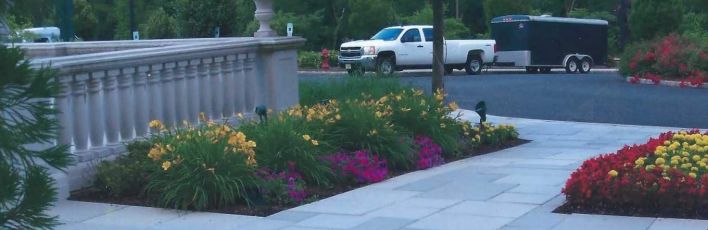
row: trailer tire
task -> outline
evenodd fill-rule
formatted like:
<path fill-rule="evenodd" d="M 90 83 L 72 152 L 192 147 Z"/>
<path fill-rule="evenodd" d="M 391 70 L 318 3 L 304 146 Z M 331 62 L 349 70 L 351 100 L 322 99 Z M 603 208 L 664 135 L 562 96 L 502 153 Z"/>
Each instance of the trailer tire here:
<path fill-rule="evenodd" d="M 483 62 L 480 56 L 475 54 L 476 55 L 470 55 L 465 66 L 465 70 L 467 74 L 472 75 L 476 75 L 480 74 L 482 70 Z"/>
<path fill-rule="evenodd" d="M 565 68 L 567 73 L 576 73 L 578 70 L 579 63 L 578 59 L 574 57 L 570 57 L 567 62 L 566 61 Z"/>
<path fill-rule="evenodd" d="M 590 71 L 592 67 L 592 61 L 587 56 L 580 61 L 579 70 L 580 73 L 586 73 L 590 72 Z"/>
<path fill-rule="evenodd" d="M 527 73 L 532 74 L 534 74 L 538 72 L 539 70 L 539 68 L 531 67 L 527 67 L 525 68 Z"/>

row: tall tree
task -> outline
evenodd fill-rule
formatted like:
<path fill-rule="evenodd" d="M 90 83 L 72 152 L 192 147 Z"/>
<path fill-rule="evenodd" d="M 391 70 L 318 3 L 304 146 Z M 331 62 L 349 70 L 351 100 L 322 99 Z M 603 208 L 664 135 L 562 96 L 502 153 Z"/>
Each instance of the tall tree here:
<path fill-rule="evenodd" d="M 444 89 L 443 79 L 444 73 L 444 43 L 443 45 L 444 24 L 443 17 L 444 19 L 443 0 L 431 0 L 433 11 L 433 65 L 432 88 L 433 92 Z"/>

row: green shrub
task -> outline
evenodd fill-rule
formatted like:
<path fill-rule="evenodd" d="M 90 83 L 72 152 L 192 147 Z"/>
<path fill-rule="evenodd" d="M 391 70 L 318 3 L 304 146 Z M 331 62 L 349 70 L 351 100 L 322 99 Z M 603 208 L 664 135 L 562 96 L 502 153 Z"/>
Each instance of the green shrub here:
<path fill-rule="evenodd" d="M 234 131 L 228 124 L 217 125 L 212 122 L 206 122 L 202 119 L 205 124 L 197 127 L 189 127 L 167 132 L 159 121 L 152 121 L 150 127 L 161 130 L 152 140 L 153 145 L 148 154 L 150 159 L 149 180 L 147 187 L 147 194 L 154 197 L 159 207 L 202 210 L 210 208 L 223 208 L 238 202 L 250 203 L 250 196 L 257 191 L 259 181 L 255 174 L 258 163 L 255 156 L 256 143 L 249 139 L 241 132 Z"/>
<path fill-rule="evenodd" d="M 94 187 L 113 197 L 121 197 L 142 196 L 145 186 L 148 182 L 148 176 L 152 167 L 149 167 L 151 162 L 147 155 L 153 145 L 148 141 L 136 141 L 127 145 L 128 152 L 125 156 L 120 156 L 113 161 L 107 161 L 103 162 L 97 166 L 96 180 L 94 182 Z"/>
<path fill-rule="evenodd" d="M 314 68 L 318 69 L 321 67 L 322 61 L 322 57 L 320 53 L 319 52 L 309 51 L 301 51 L 299 52 L 298 53 L 298 57 L 297 61 L 300 68 Z"/>
<path fill-rule="evenodd" d="M 323 132 L 317 127 L 321 127 L 319 119 L 315 120 L 302 116 L 302 112 L 296 115 L 293 111 L 302 109 L 306 111 L 310 109 L 309 107 L 291 109 L 289 112 L 284 112 L 278 115 L 277 119 L 270 119 L 266 124 L 261 124 L 254 122 L 246 122 L 237 128 L 259 144 L 256 150 L 256 157 L 260 167 L 264 167 L 276 171 L 283 171 L 288 170 L 289 163 L 295 163 L 300 174 L 302 174 L 307 182 L 319 184 L 325 184 L 329 183 L 333 175 L 329 168 L 321 162 L 320 156 L 331 153 L 336 150 L 327 142 L 327 132 Z M 327 113 L 326 117 L 332 117 L 334 111 L 329 111 L 326 107 L 322 106 L 316 111 L 322 111 Z M 326 119 L 324 115 L 321 119 Z"/>
<path fill-rule="evenodd" d="M 359 76 L 349 77 L 345 79 L 334 79 L 322 81 L 300 81 L 300 105 L 313 105 L 319 103 L 323 100 L 333 99 L 342 102 L 348 99 L 353 100 L 362 97 L 362 93 L 374 98 L 379 98 L 392 92 L 399 92 L 407 88 L 400 83 L 399 78 L 393 77 L 388 77 L 372 75 Z"/>

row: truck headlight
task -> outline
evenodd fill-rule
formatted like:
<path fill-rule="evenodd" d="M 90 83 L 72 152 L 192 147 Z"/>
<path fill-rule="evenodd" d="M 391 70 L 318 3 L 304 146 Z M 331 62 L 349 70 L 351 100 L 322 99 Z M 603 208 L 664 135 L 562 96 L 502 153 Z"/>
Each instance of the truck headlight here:
<path fill-rule="evenodd" d="M 366 55 L 374 55 L 376 54 L 376 50 L 375 46 L 364 46 L 363 48 L 362 46 L 363 52 L 363 54 Z"/>

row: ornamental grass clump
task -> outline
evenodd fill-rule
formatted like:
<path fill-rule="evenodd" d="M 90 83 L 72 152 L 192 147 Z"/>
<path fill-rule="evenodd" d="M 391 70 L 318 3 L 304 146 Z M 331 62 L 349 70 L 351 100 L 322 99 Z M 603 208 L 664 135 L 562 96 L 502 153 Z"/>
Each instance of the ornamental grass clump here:
<path fill-rule="evenodd" d="M 319 160 L 321 156 L 336 151 L 329 142 L 328 132 L 320 131 L 326 126 L 332 125 L 329 120 L 336 121 L 333 106 L 331 112 L 324 106 L 315 108 L 303 107 L 294 108 L 279 114 L 276 119 L 271 119 L 266 123 L 262 124 L 254 121 L 245 121 L 237 129 L 243 132 L 253 140 L 260 144 L 254 151 L 260 166 L 276 171 L 284 171 L 289 169 L 289 164 L 294 163 L 299 167 L 299 171 L 307 182 L 322 185 L 328 184 L 333 176 L 329 168 Z"/>
<path fill-rule="evenodd" d="M 670 132 L 662 134 L 657 139 L 651 139 L 645 144 L 624 147 L 616 153 L 603 155 L 586 161 L 567 181 L 563 192 L 569 205 L 575 209 L 594 210 L 604 211 L 609 210 L 629 210 L 636 212 L 659 214 L 668 214 L 672 216 L 685 217 L 708 216 L 708 167 L 708 132 L 702 134 L 697 130 L 687 132 L 683 131 L 676 133 Z"/>
<path fill-rule="evenodd" d="M 175 129 L 169 132 L 159 121 L 152 121 L 149 126 L 156 131 L 151 138 L 152 146 L 147 155 L 151 160 L 149 180 L 146 187 L 148 196 L 152 196 L 158 206 L 171 208 L 201 210 L 213 208 L 222 208 L 239 202 L 250 203 L 249 196 L 254 192 L 258 185 L 258 180 L 255 173 L 258 166 L 255 149 L 257 143 L 247 137 L 243 132 L 237 131 L 227 124 L 217 124 L 202 117 L 203 124 L 197 127 L 186 123 L 184 128 Z"/>

